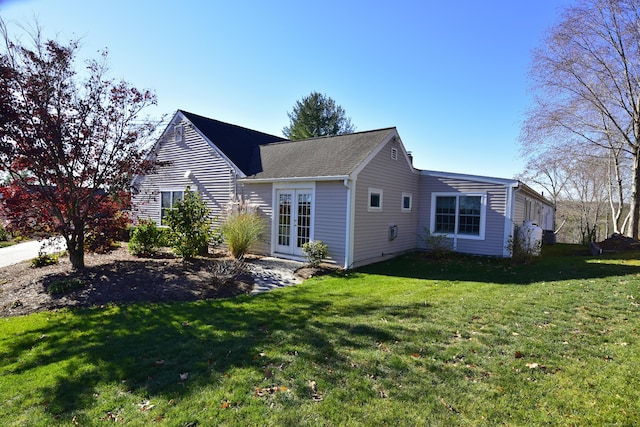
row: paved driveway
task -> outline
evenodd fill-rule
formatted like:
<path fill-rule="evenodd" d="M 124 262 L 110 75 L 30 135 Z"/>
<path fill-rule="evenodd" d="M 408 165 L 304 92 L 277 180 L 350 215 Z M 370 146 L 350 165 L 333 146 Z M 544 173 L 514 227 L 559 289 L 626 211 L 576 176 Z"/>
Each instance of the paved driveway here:
<path fill-rule="evenodd" d="M 27 242 L 21 243 L 0 249 L 0 268 L 32 259 L 38 256 L 39 251 L 43 244 L 43 241 L 29 241 Z M 52 239 L 56 244 L 49 246 L 45 251 L 50 253 L 60 251 L 65 249 L 64 240 L 60 237 Z"/>

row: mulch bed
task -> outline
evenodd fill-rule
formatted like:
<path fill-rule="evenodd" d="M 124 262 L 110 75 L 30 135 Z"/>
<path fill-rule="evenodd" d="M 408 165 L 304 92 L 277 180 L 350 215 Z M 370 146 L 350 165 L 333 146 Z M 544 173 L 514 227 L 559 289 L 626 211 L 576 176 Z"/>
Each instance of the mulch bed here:
<path fill-rule="evenodd" d="M 602 253 L 607 252 L 617 252 L 635 250 L 640 250 L 640 241 L 619 234 L 615 234 L 610 237 L 600 242 L 598 242 L 592 245 L 600 249 Z"/>
<path fill-rule="evenodd" d="M 129 254 L 126 248 L 122 247 L 107 254 L 87 254 L 85 258 L 86 269 L 79 272 L 72 271 L 67 257 L 62 257 L 59 264 L 38 268 L 31 268 L 27 262 L 0 268 L 0 317 L 23 315 L 35 312 L 66 307 L 80 307 L 101 306 L 114 303 L 193 301 L 204 299 L 231 297 L 250 292 L 253 288 L 253 279 L 250 274 L 240 272 L 230 277 L 219 272 L 229 269 L 221 267 L 221 263 L 230 262 L 228 258 L 220 256 L 205 257 L 186 263 L 167 254 L 153 259 L 137 258 Z M 53 284 L 75 279 L 82 281 L 84 287 L 67 293 L 53 294 L 47 291 Z"/>

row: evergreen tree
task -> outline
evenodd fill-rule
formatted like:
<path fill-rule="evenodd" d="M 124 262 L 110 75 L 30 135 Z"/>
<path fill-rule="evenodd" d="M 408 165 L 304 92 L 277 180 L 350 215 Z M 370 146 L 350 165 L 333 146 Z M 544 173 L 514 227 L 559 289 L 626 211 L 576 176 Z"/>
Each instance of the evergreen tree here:
<path fill-rule="evenodd" d="M 340 106 L 331 98 L 316 92 L 312 92 L 309 96 L 305 97 L 301 100 L 296 102 L 292 112 L 287 114 L 290 120 L 290 125 L 283 128 L 283 135 L 290 140 L 297 140 L 315 137 L 331 135 L 339 135 L 353 132 L 355 128 L 352 124 L 350 118 L 345 116 L 345 110 Z"/>

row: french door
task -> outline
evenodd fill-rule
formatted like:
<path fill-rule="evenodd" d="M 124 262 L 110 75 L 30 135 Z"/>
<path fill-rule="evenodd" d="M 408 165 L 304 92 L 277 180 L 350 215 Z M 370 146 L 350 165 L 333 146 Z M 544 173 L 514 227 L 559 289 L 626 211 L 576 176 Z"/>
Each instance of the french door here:
<path fill-rule="evenodd" d="M 277 200 L 276 220 L 277 224 L 276 247 L 276 252 L 286 254 L 304 256 L 302 249 L 303 244 L 311 240 L 312 222 L 312 190 L 308 189 L 288 189 L 284 190 L 278 190 L 276 194 Z"/>

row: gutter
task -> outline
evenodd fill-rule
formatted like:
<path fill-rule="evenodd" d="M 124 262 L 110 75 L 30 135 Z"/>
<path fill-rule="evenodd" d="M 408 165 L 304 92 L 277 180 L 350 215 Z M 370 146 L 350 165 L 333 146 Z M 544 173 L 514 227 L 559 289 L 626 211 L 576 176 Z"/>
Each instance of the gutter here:
<path fill-rule="evenodd" d="M 333 181 L 348 180 L 350 177 L 347 175 L 335 175 L 337 176 L 301 177 L 291 177 L 269 178 L 255 178 L 247 177 L 241 178 L 237 181 L 244 183 L 262 183 L 285 182 L 315 181 Z"/>

